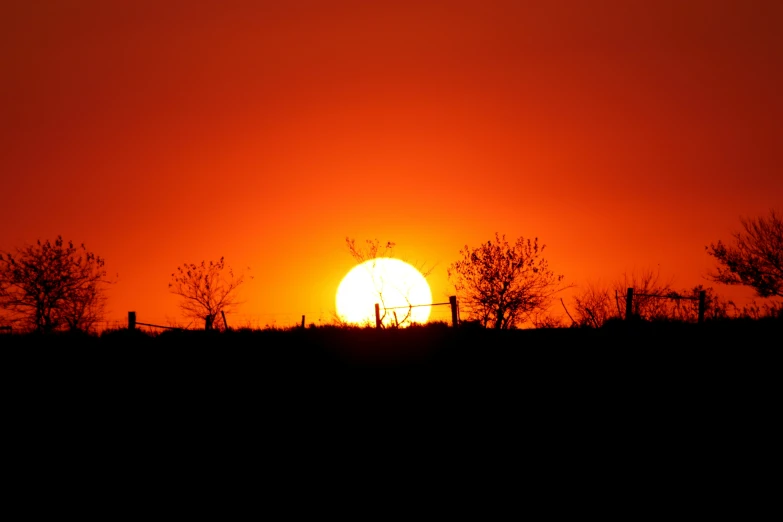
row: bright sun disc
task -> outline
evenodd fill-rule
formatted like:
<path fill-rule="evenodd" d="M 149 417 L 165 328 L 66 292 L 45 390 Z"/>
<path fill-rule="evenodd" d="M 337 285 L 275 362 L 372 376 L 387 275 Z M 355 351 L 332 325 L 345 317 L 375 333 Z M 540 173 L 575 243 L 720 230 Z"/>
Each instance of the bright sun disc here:
<path fill-rule="evenodd" d="M 423 275 L 411 265 L 395 258 L 376 258 L 364 262 L 351 269 L 341 282 L 337 290 L 336 299 L 337 313 L 341 320 L 347 323 L 359 325 L 375 325 L 375 303 L 380 304 L 380 315 L 385 326 L 396 325 L 407 326 L 413 323 L 425 323 L 430 314 L 432 299 L 431 290 Z"/>

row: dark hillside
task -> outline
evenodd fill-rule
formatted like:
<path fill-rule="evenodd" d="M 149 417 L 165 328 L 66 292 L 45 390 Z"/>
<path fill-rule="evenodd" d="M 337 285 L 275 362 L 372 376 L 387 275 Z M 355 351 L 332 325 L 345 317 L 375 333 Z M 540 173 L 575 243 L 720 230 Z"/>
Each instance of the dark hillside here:
<path fill-rule="evenodd" d="M 1 353 L 6 419 L 19 444 L 47 449 L 49 455 L 73 455 L 73 448 L 95 455 L 166 459 L 172 454 L 196 467 L 200 454 L 229 455 L 239 464 L 252 453 L 258 458 L 290 458 L 291 453 L 341 458 L 337 448 L 362 447 L 362 457 L 371 460 L 402 446 L 421 455 L 449 450 L 506 459 L 512 449 L 519 458 L 546 461 L 568 455 L 601 463 L 603 453 L 651 466 L 677 458 L 697 459 L 704 470 L 723 464 L 714 458 L 728 449 L 751 455 L 772 435 L 779 390 L 781 321 L 763 321 L 684 325 L 616 325 L 599 330 L 572 329 L 495 331 L 430 327 L 388 331 L 324 328 L 285 331 L 171 332 L 153 336 L 141 332 L 115 331 L 99 336 L 3 336 Z"/>
<path fill-rule="evenodd" d="M 781 320 L 713 322 L 702 325 L 669 323 L 611 324 L 602 329 L 552 329 L 496 331 L 480 329 L 455 329 L 440 325 L 394 330 L 323 328 L 215 332 L 193 331 L 167 331 L 155 335 L 137 331 L 117 330 L 99 336 L 77 335 L 3 335 L 0 339 L 6 377 L 45 377 L 53 382 L 66 382 L 75 378 L 127 382 L 151 379 L 166 383 L 214 382 L 229 385 L 262 380 L 297 379 L 306 383 L 331 379 L 425 377 L 458 381 L 459 379 L 557 381 L 564 384 L 589 383 L 599 378 L 610 381 L 627 378 L 650 382 L 689 376 L 696 381 L 721 372 L 763 371 L 781 348 Z"/>

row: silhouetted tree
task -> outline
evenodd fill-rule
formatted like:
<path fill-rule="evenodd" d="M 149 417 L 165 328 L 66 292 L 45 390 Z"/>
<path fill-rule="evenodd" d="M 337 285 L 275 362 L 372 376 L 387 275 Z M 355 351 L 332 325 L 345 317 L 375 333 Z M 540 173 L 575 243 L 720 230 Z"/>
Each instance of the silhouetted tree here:
<path fill-rule="evenodd" d="M 669 317 L 668 303 L 662 297 L 673 293 L 672 283 L 662 281 L 659 269 L 646 269 L 630 273 L 626 272 L 622 277 L 613 283 L 614 301 L 618 317 L 625 317 L 625 301 L 628 288 L 633 288 L 633 296 L 631 312 L 634 317 L 649 320 L 665 319 Z"/>
<path fill-rule="evenodd" d="M 24 325 L 38 332 L 47 333 L 58 330 L 89 331 L 103 317 L 105 310 L 105 285 L 111 282 L 106 279 L 105 262 L 103 258 L 87 250 L 83 243 L 79 248 L 57 236 L 54 242 L 38 240 L 34 245 L 16 249 L 15 253 L 0 253 L 0 303 L 5 311 L 11 315 L 10 320 Z"/>
<path fill-rule="evenodd" d="M 708 275 L 713 281 L 729 285 L 741 285 L 753 287 L 759 297 L 783 296 L 783 220 L 775 210 L 771 210 L 768 217 L 740 218 L 743 230 L 733 234 L 733 244 L 727 246 L 721 240 L 706 247 L 707 252 L 717 260 L 718 266 L 715 272 Z"/>
<path fill-rule="evenodd" d="M 734 302 L 726 300 L 715 292 L 711 287 L 705 288 L 702 284 L 692 288 L 670 293 L 667 300 L 668 308 L 668 318 L 675 321 L 694 322 L 698 321 L 699 303 L 699 295 L 701 291 L 705 291 L 705 312 L 704 316 L 705 320 L 728 319 L 730 307 L 735 307 Z"/>
<path fill-rule="evenodd" d="M 383 246 L 378 239 L 365 240 L 364 245 L 357 245 L 356 240 L 352 238 L 346 237 L 346 245 L 352 257 L 360 264 L 369 262 L 367 267 L 376 293 L 377 292 L 381 324 L 385 324 L 389 311 L 386 306 L 385 293 L 389 290 L 388 283 L 383 276 L 376 271 L 375 260 L 382 258 L 394 258 L 394 242 L 388 241 Z M 394 290 L 404 299 L 408 308 L 401 310 L 399 314 L 394 312 L 394 325 L 398 326 L 410 323 L 412 312 L 412 305 L 417 305 L 423 303 L 412 303 L 404 290 L 396 287 Z M 426 269 L 422 266 L 411 265 L 420 272 L 425 279 L 430 275 L 432 269 Z"/>
<path fill-rule="evenodd" d="M 203 261 L 199 264 L 184 264 L 177 268 L 176 272 L 172 273 L 169 285 L 170 292 L 181 297 L 180 307 L 184 316 L 199 321 L 205 321 L 205 328 L 209 330 L 217 325 L 216 319 L 222 318 L 221 312 L 227 312 L 239 305 L 237 291 L 244 281 L 244 275 L 235 276 L 232 268 L 226 265 L 223 256 L 217 261 Z"/>
<path fill-rule="evenodd" d="M 356 245 L 356 239 L 346 237 L 346 245 L 352 257 L 360 264 L 382 257 L 393 257 L 394 242 L 389 241 L 382 247 L 378 239 L 370 240 L 368 238 L 363 246 Z M 375 268 L 377 266 L 373 263 L 368 266 L 368 270 L 374 285 L 374 289 L 378 296 L 378 300 L 381 324 L 384 324 L 388 312 L 385 301 L 383 280 L 377 276 Z M 413 309 L 409 309 L 403 318 L 403 323 L 410 318 Z"/>
<path fill-rule="evenodd" d="M 604 325 L 606 321 L 612 318 L 619 317 L 615 308 L 615 300 L 609 289 L 596 284 L 588 284 L 582 291 L 573 297 L 574 303 L 574 317 L 571 317 L 577 326 L 598 328 Z"/>
<path fill-rule="evenodd" d="M 610 320 L 619 320 L 625 318 L 626 296 L 627 288 L 633 288 L 632 315 L 637 318 L 649 321 L 673 321 L 694 322 L 698 321 L 699 303 L 698 299 L 701 291 L 705 291 L 705 319 L 719 319 L 728 317 L 733 303 L 722 298 L 711 288 L 705 288 L 701 285 L 678 291 L 673 290 L 671 283 L 662 282 L 658 271 L 646 270 L 625 275 L 611 284 L 611 289 L 596 285 L 589 285 L 574 297 L 574 322 L 579 326 L 600 328 Z"/>
<path fill-rule="evenodd" d="M 396 245 L 394 242 L 388 241 L 383 247 L 378 239 L 369 240 L 365 240 L 365 244 L 362 246 L 357 245 L 355 239 L 346 237 L 346 245 L 351 255 L 359 264 L 375 258 L 384 257 L 393 257 L 393 250 Z"/>
<path fill-rule="evenodd" d="M 556 275 L 549 269 L 547 260 L 542 257 L 545 245 L 539 246 L 538 238 L 532 240 L 521 237 L 511 246 L 503 235 L 496 233 L 494 242 L 490 240 L 476 248 L 465 247 L 460 252 L 462 259 L 452 264 L 447 270 L 449 280 L 454 285 L 461 312 L 467 312 L 467 320 L 478 320 L 482 326 L 503 329 L 515 328 L 528 320 L 531 313 L 547 309 L 556 293 L 565 288 L 559 285 L 564 275 Z"/>

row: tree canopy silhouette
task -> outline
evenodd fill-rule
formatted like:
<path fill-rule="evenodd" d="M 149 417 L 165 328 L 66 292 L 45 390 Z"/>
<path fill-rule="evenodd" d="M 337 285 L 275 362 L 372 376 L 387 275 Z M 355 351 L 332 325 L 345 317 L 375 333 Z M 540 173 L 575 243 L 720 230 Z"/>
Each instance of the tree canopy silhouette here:
<path fill-rule="evenodd" d="M 15 253 L 0 253 L 0 306 L 10 315 L 9 320 L 42 333 L 49 333 L 57 330 L 88 331 L 104 316 L 106 302 L 105 285 L 111 282 L 106 279 L 105 262 L 103 258 L 87 250 L 84 244 L 78 247 L 59 236 L 53 242 L 49 240 L 22 248 L 17 248 Z"/>
<path fill-rule="evenodd" d="M 237 290 L 244 282 L 244 275 L 235 276 L 232 268 L 226 264 L 223 256 L 217 261 L 203 261 L 199 264 L 184 264 L 178 267 L 171 275 L 169 286 L 170 292 L 181 297 L 180 307 L 184 316 L 199 321 L 205 321 L 205 329 L 212 329 L 218 316 L 233 309 L 239 304 Z"/>
<path fill-rule="evenodd" d="M 748 218 L 740 218 L 743 231 L 733 233 L 732 243 L 727 245 L 720 241 L 706 247 L 708 254 L 716 259 L 718 265 L 716 271 L 708 275 L 712 280 L 729 285 L 742 285 L 752 287 L 759 297 L 783 297 L 783 220 L 775 210 L 771 210 L 768 217 Z"/>
<path fill-rule="evenodd" d="M 538 237 L 532 240 L 519 237 L 513 245 L 508 243 L 504 235 L 496 233 L 494 242 L 490 240 L 476 248 L 464 247 L 460 252 L 462 258 L 447 269 L 449 280 L 454 286 L 459 302 L 460 311 L 467 312 L 468 319 L 478 321 L 482 326 L 503 329 L 515 328 L 527 321 L 531 313 L 545 310 L 550 306 L 554 295 L 563 289 L 560 284 L 564 276 L 554 274 L 548 267 L 548 261 L 542 256 L 545 246 L 538 243 Z"/>

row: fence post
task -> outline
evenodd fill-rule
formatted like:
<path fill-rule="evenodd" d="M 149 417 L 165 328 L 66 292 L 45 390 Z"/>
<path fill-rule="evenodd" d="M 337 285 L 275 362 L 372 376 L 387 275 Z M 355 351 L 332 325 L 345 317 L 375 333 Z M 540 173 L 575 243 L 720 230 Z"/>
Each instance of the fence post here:
<path fill-rule="evenodd" d="M 633 288 L 627 288 L 626 304 L 626 308 L 625 319 L 629 321 L 632 316 L 632 312 L 633 292 Z"/>
<path fill-rule="evenodd" d="M 458 322 L 457 305 L 456 296 L 450 296 L 449 301 L 451 309 L 452 326 L 456 328 L 458 326 Z"/>
<path fill-rule="evenodd" d="M 304 329 L 305 327 L 305 315 L 302 315 L 301 320 L 301 328 Z"/>
<path fill-rule="evenodd" d="M 128 329 L 130 330 L 134 330 L 136 326 L 136 312 L 134 311 L 129 311 L 128 314 Z"/>
<path fill-rule="evenodd" d="M 704 322 L 704 318 L 706 306 L 706 291 L 703 290 L 699 292 L 698 320 L 699 325 Z"/>
<path fill-rule="evenodd" d="M 381 327 L 381 321 L 380 316 L 379 305 L 377 302 L 374 306 L 375 308 L 376 328 L 380 329 Z"/>
<path fill-rule="evenodd" d="M 224 310 L 221 310 L 222 320 L 223 318 L 224 326 L 226 331 L 229 330 Z"/>

